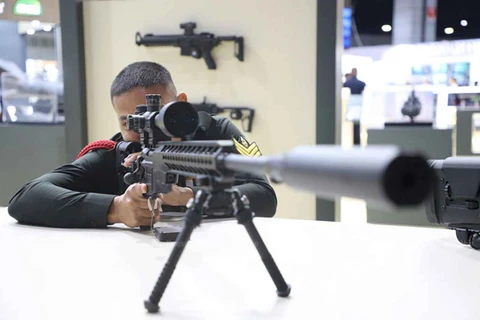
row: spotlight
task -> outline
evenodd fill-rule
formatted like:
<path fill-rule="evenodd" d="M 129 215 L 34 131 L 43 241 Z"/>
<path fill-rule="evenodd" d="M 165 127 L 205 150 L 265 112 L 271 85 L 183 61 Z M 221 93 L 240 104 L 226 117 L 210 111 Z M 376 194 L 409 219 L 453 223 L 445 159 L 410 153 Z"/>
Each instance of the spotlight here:
<path fill-rule="evenodd" d="M 452 34 L 454 33 L 454 29 L 452 27 L 448 27 L 444 29 L 444 33 L 448 35 Z"/>
<path fill-rule="evenodd" d="M 391 25 L 386 24 L 381 27 L 381 28 L 383 32 L 390 32 L 392 29 Z"/>

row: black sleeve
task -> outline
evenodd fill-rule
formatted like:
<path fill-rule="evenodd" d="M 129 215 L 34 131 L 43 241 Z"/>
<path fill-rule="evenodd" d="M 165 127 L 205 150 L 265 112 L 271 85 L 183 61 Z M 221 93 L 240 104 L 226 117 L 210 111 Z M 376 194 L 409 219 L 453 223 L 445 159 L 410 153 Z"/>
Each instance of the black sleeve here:
<path fill-rule="evenodd" d="M 276 195 L 274 190 L 269 183 L 266 176 L 260 176 L 244 174 L 237 174 L 235 177 L 235 186 L 242 194 L 246 195 L 250 202 L 250 206 L 255 213 L 256 216 L 263 217 L 272 217 L 276 214 L 277 200 Z M 229 120 L 223 117 L 215 116 L 216 128 L 218 139 L 229 140 L 233 138 L 239 141 L 241 137 L 246 140 L 238 128 Z M 194 188 L 194 192 L 196 192 L 196 188 Z"/>
<path fill-rule="evenodd" d="M 54 227 L 79 228 L 106 227 L 108 211 L 118 189 L 118 182 L 115 170 L 115 150 L 98 150 L 89 153 L 72 163 L 60 167 L 24 185 L 13 197 L 9 202 L 8 211 L 11 216 L 21 223 Z"/>

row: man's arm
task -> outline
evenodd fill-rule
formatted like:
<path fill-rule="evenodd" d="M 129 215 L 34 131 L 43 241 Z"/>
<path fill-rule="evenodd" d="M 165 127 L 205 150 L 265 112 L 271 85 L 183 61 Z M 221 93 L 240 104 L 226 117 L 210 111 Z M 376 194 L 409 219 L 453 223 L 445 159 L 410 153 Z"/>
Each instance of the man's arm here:
<path fill-rule="evenodd" d="M 277 200 L 276 195 L 274 190 L 269 183 L 266 176 L 260 176 L 245 174 L 237 174 L 235 178 L 235 187 L 243 194 L 247 196 L 250 202 L 250 205 L 256 216 L 263 217 L 272 217 L 276 214 Z M 240 138 L 246 139 L 240 131 L 231 121 L 226 118 L 218 116 L 214 116 L 216 126 L 216 130 L 218 134 L 218 139 L 229 140 L 234 138 L 240 141 Z"/>
<path fill-rule="evenodd" d="M 24 185 L 12 198 L 9 203 L 8 211 L 11 216 L 21 223 L 55 227 L 78 228 L 106 227 L 108 224 L 107 217 L 109 209 L 116 194 L 118 187 L 115 169 L 115 156 L 114 151 L 101 150 L 88 153 L 71 164 L 64 165 Z"/>

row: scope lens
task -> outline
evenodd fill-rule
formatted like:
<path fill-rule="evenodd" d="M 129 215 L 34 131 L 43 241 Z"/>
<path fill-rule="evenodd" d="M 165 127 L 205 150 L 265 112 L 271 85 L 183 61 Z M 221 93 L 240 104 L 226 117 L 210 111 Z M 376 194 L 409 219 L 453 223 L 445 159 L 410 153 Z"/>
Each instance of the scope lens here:
<path fill-rule="evenodd" d="M 189 102 L 177 101 L 166 105 L 160 110 L 160 114 L 156 117 L 155 122 L 158 127 L 167 135 L 171 137 L 177 137 L 182 138 L 195 132 L 199 122 L 199 117 L 197 112 Z"/>

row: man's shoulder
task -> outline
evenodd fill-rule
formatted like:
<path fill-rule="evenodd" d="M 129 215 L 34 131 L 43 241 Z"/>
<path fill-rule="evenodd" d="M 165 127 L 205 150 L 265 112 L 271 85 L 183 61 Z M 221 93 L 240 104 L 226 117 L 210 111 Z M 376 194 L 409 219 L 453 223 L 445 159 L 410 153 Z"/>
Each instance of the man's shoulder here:
<path fill-rule="evenodd" d="M 78 154 L 76 160 L 83 158 L 89 154 L 95 154 L 99 155 L 102 160 L 105 158 L 103 154 L 113 153 L 117 143 L 123 141 L 121 133 L 119 132 L 113 136 L 109 139 L 102 140 L 98 140 L 91 142 L 84 147 Z M 94 157 L 95 158 L 99 159 L 98 157 Z"/>
<path fill-rule="evenodd" d="M 225 125 L 228 123 L 231 123 L 231 120 L 223 116 L 219 115 L 213 115 L 212 118 L 216 123 L 218 126 Z"/>
<path fill-rule="evenodd" d="M 198 114 L 200 117 L 198 127 L 199 129 L 195 135 L 194 140 L 203 139 L 213 140 L 222 139 L 230 139 L 236 128 L 234 124 L 230 120 L 225 117 L 218 115 L 211 115 L 204 112 Z"/>
<path fill-rule="evenodd" d="M 225 139 L 227 139 L 243 137 L 240 130 L 239 129 L 231 120 L 225 117 L 218 115 L 216 115 L 212 117 L 215 122 L 215 127 L 216 131 L 220 136 L 220 138 Z"/>

